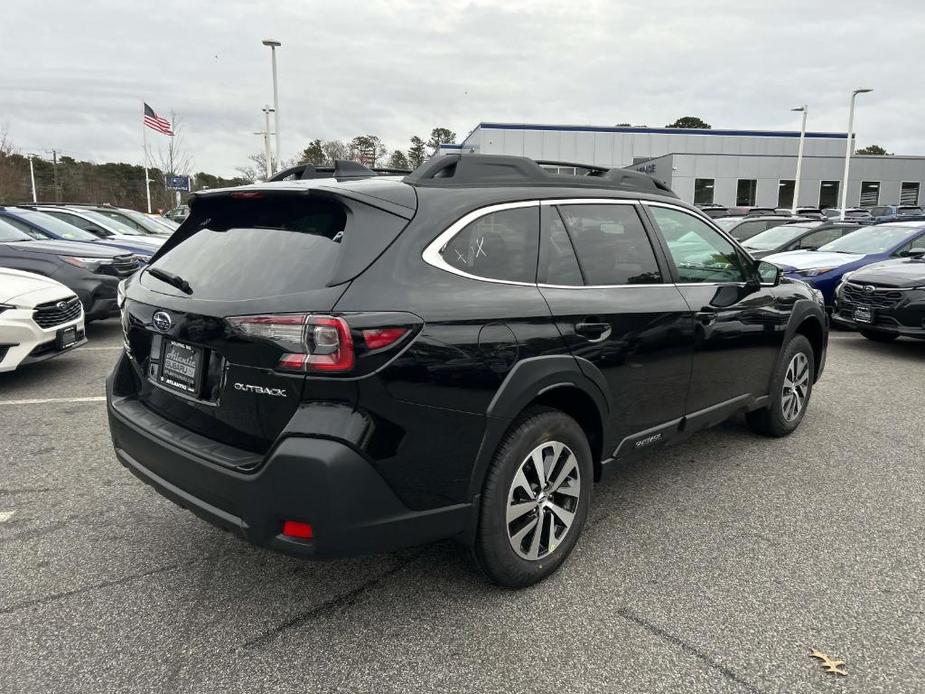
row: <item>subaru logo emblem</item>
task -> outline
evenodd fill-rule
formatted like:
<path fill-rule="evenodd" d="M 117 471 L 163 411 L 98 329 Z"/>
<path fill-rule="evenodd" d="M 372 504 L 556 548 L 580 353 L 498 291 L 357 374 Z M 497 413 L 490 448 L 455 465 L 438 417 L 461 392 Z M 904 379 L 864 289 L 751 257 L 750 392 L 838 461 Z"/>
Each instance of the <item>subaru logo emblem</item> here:
<path fill-rule="evenodd" d="M 161 332 L 166 332 L 172 327 L 172 321 L 169 315 L 163 311 L 158 311 L 153 314 L 152 321 L 153 324 L 156 329 Z"/>
<path fill-rule="evenodd" d="M 875 287 L 871 285 L 866 285 L 865 287 L 864 285 L 864 290 L 865 294 L 873 294 L 875 290 Z"/>
<path fill-rule="evenodd" d="M 56 308 L 59 310 L 65 310 L 67 307 L 67 302 L 65 301 L 60 301 L 56 304 Z"/>

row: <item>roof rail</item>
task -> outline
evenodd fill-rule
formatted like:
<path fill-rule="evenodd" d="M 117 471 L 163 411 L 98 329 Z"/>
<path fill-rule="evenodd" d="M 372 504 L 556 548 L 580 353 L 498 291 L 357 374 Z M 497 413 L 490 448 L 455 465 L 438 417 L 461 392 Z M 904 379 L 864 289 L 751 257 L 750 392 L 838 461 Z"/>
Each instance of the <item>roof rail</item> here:
<path fill-rule="evenodd" d="M 625 191 L 642 192 L 677 197 L 666 184 L 644 173 L 622 168 L 607 168 L 595 165 L 570 163 L 563 164 L 589 170 L 587 175 L 552 174 L 541 167 L 540 163 L 564 165 L 557 162 L 535 161 L 526 157 L 484 154 L 446 154 L 432 158 L 403 179 L 406 183 L 419 186 L 451 186 L 538 185 L 567 187 L 612 188 Z"/>
<path fill-rule="evenodd" d="M 347 160 L 336 160 L 333 166 L 319 166 L 308 163 L 288 168 L 273 175 L 267 180 L 273 182 L 287 180 L 302 180 L 324 178 L 349 179 L 356 179 L 372 177 L 378 175 L 376 171 L 365 166 L 358 162 Z"/>

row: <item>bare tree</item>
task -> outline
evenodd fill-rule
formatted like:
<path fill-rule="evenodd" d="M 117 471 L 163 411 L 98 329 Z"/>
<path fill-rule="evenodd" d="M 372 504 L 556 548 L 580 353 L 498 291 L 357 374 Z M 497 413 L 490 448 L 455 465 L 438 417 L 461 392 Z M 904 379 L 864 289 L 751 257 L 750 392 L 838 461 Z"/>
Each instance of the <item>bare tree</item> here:
<path fill-rule="evenodd" d="M 158 146 L 149 158 L 155 168 L 160 171 L 163 182 L 163 189 L 152 185 L 152 201 L 159 207 L 167 206 L 172 207 L 175 202 L 175 193 L 167 188 L 167 176 L 190 176 L 193 168 L 193 159 L 186 146 L 184 131 L 183 119 L 171 110 L 171 129 L 175 135 L 166 137 L 166 144 Z"/>
<path fill-rule="evenodd" d="M 350 151 L 347 144 L 338 140 L 325 141 L 321 146 L 326 164 L 332 164 L 336 160 L 346 160 L 350 158 Z"/>
<path fill-rule="evenodd" d="M 20 154 L 13 144 L 6 124 L 0 124 L 0 201 L 7 201 L 23 199 L 27 199 L 28 185 L 28 160 Z"/>

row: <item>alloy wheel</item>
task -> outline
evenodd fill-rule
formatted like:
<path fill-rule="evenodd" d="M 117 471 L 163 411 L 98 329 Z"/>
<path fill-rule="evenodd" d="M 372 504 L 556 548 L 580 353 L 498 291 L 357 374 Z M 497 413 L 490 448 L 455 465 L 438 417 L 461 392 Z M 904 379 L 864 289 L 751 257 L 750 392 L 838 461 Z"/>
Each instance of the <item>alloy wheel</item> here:
<path fill-rule="evenodd" d="M 573 523 L 580 499 L 580 473 L 577 458 L 571 449 L 562 442 L 550 441 L 537 446 L 522 462 L 515 475 L 509 491 L 506 513 L 506 526 L 511 547 L 521 558 L 534 561 L 546 557 L 556 549 L 565 537 Z"/>
<path fill-rule="evenodd" d="M 809 362 L 805 354 L 800 352 L 795 354 L 788 365 L 785 375 L 782 391 L 782 412 L 784 419 L 788 422 L 794 421 L 801 413 L 805 404 L 809 387 Z"/>

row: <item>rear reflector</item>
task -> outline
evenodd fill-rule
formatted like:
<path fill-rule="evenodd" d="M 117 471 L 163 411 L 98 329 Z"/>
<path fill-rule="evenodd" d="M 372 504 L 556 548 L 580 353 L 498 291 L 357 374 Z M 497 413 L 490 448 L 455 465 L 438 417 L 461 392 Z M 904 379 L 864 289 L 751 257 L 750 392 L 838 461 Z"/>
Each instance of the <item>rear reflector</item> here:
<path fill-rule="evenodd" d="M 301 539 L 313 539 L 313 528 L 311 524 L 297 521 L 288 520 L 283 523 L 283 535 L 289 537 Z"/>
<path fill-rule="evenodd" d="M 408 332 L 408 328 L 395 327 L 390 328 L 364 329 L 362 332 L 365 343 L 370 351 L 381 349 L 392 345 Z"/>

